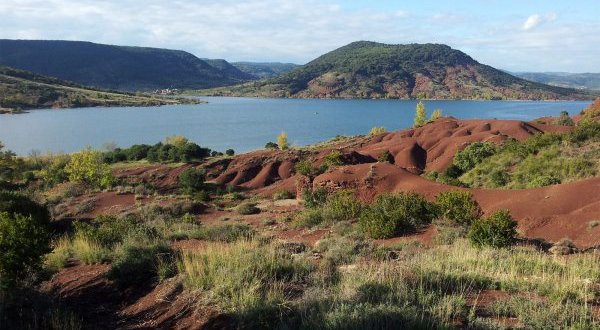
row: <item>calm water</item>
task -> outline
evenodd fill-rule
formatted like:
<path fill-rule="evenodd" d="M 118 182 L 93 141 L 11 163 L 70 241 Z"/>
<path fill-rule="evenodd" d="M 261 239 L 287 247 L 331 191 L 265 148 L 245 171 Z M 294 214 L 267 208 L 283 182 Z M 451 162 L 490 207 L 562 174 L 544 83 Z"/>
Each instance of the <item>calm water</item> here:
<path fill-rule="evenodd" d="M 10 149 L 23 156 L 34 150 L 44 152 L 73 152 L 88 146 L 99 148 L 111 141 L 122 147 L 138 143 L 155 144 L 170 135 L 183 135 L 203 146 L 222 151 L 229 148 L 242 152 L 261 148 L 269 141 L 275 141 L 278 134 L 283 131 L 288 132 L 290 144 L 297 145 L 311 144 L 331 138 L 339 134 L 348 135 L 367 134 L 372 126 L 384 126 L 389 130 L 411 127 L 417 101 L 391 100 L 308 100 L 286 99 L 222 98 L 205 98 L 209 104 L 135 108 L 92 108 L 51 110 L 36 110 L 20 115 L 0 115 L 0 140 Z M 425 101 L 428 114 L 440 107 L 444 114 L 460 118 L 489 118 L 529 120 L 543 116 L 559 114 L 563 110 L 575 115 L 591 102 L 525 102 L 503 101 Z"/>

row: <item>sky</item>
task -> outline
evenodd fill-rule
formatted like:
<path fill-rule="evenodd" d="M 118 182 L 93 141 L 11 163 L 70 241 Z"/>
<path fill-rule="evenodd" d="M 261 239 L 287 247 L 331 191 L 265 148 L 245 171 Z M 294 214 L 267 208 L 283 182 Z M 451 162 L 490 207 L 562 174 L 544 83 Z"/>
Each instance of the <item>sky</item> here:
<path fill-rule="evenodd" d="M 181 1 L 153 0 L 138 1 L 130 0 L 75 1 L 63 0 L 0 0 L 0 38 L 13 39 L 45 39 L 80 40 L 111 44 L 167 48 L 184 50 L 202 58 L 223 58 L 229 61 L 273 61 L 303 64 L 327 52 L 356 40 L 367 40 L 394 44 L 415 43 L 442 43 L 465 52 L 479 62 L 510 71 L 539 71 L 600 72 L 600 2 L 596 0 L 458 0 L 451 1 L 415 0 L 249 0 L 243 1 L 221 0 L 212 1 L 196 0 Z"/>

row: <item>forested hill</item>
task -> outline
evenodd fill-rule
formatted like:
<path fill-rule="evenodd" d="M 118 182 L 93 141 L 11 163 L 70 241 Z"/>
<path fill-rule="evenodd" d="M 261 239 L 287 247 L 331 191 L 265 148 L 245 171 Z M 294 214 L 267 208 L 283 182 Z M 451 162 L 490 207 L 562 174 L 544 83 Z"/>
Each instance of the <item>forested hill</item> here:
<path fill-rule="evenodd" d="M 233 67 L 215 67 L 193 55 L 184 51 L 141 47 L 131 47 L 97 44 L 89 42 L 40 40 L 5 40 L 0 40 L 0 64 L 70 81 L 87 86 L 129 91 L 145 91 L 168 88 L 189 89 L 207 88 L 237 84 L 253 78 Z"/>
<path fill-rule="evenodd" d="M 594 97 L 587 92 L 530 82 L 478 62 L 463 52 L 442 44 L 417 44 L 393 45 L 364 41 L 352 43 L 328 53 L 288 73 L 265 81 L 253 82 L 234 87 L 219 88 L 203 92 L 205 94 L 218 95 L 325 98 L 421 98 L 444 99 L 590 99 Z"/>

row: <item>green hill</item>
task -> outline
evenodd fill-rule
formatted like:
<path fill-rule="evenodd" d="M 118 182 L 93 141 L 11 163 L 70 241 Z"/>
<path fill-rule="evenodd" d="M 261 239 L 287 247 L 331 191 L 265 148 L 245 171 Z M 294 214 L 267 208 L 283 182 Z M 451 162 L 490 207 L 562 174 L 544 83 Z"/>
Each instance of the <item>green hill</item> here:
<path fill-rule="evenodd" d="M 87 86 L 129 91 L 146 91 L 165 88 L 190 89 L 208 88 L 236 84 L 252 78 L 238 70 L 234 75 L 229 68 L 223 69 L 215 67 L 191 54 L 183 51 L 140 47 L 129 47 L 97 44 L 89 42 L 38 40 L 0 40 L 0 64 L 70 81 Z"/>
<path fill-rule="evenodd" d="M 33 73 L 4 66 L 0 66 L 0 113 L 16 112 L 20 109 L 81 107 L 94 106 L 146 106 L 185 103 L 197 103 L 191 99 L 158 97 L 151 95 L 125 93 L 88 88 L 72 83 L 53 78 L 43 76 Z"/>
<path fill-rule="evenodd" d="M 253 82 L 234 87 L 219 88 L 202 92 L 202 94 L 220 95 L 284 97 L 323 98 L 415 98 L 448 99 L 588 99 L 594 98 L 586 92 L 545 85 L 524 80 L 488 66 L 479 63 L 466 54 L 445 45 L 435 44 L 420 44 L 392 45 L 363 41 L 358 41 L 345 46 L 328 53 L 286 74 L 265 81 Z"/>

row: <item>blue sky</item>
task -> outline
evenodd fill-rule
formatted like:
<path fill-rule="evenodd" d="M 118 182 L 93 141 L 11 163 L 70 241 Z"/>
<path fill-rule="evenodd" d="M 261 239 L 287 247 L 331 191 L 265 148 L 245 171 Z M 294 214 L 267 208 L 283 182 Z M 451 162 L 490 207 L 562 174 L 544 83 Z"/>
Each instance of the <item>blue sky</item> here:
<path fill-rule="evenodd" d="M 600 3 L 595 0 L 502 0 L 409 1 L 325 0 L 164 1 L 155 0 L 139 1 L 129 0 L 79 1 L 57 0 L 0 0 L 0 38 L 85 40 L 102 43 L 182 49 L 201 57 L 222 58 L 232 61 L 243 60 L 292 62 L 302 64 L 326 52 L 356 40 L 369 40 L 390 43 L 443 43 L 464 51 L 480 62 L 511 71 L 545 71 L 600 72 Z"/>

